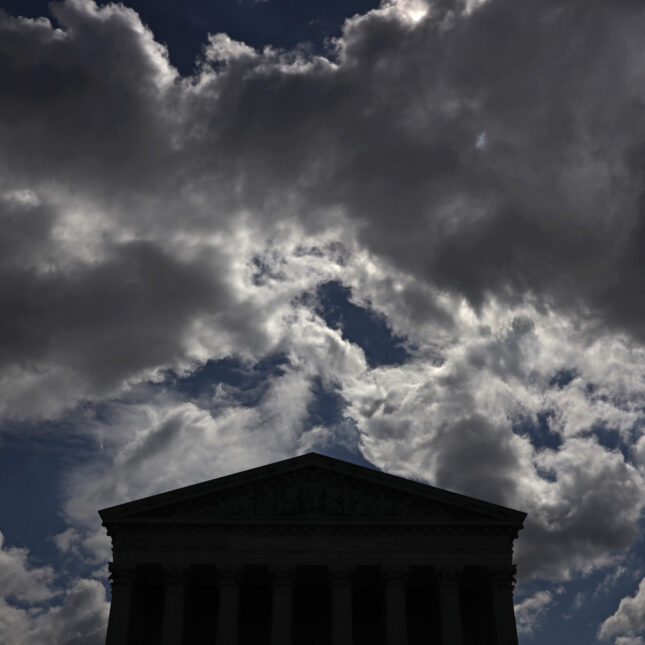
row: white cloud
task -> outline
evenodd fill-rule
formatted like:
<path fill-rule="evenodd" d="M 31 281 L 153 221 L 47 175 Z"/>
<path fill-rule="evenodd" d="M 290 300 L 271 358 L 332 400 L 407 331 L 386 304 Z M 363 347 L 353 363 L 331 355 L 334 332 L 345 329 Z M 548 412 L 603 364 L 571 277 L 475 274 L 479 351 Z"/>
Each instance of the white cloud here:
<path fill-rule="evenodd" d="M 0 640 L 13 645 L 41 645 L 45 643 L 56 645 L 100 645 L 104 644 L 109 608 L 109 604 L 105 599 L 105 589 L 99 581 L 87 579 L 77 579 L 66 591 L 61 605 L 49 607 L 36 612 L 22 609 L 8 604 L 4 598 L 0 598 Z"/>
<path fill-rule="evenodd" d="M 543 590 L 536 592 L 515 605 L 515 613 L 518 633 L 522 633 L 532 635 L 539 624 L 539 622 L 547 611 L 553 600 L 551 592 Z"/>
<path fill-rule="evenodd" d="M 4 536 L 0 532 L 0 587 L 3 598 L 24 603 L 36 603 L 51 599 L 54 595 L 52 588 L 54 577 L 53 569 L 49 566 L 35 567 L 28 562 L 28 549 L 16 547 L 8 547 L 4 545 Z"/>
<path fill-rule="evenodd" d="M 29 562 L 27 549 L 3 546 L 3 537 L 0 532 L 0 642 L 16 645 L 41 645 L 45 643 L 56 645 L 98 645 L 104 642 L 109 604 L 105 599 L 105 588 L 99 581 L 88 579 L 75 579 L 65 591 L 56 585 L 52 567 L 38 567 Z"/>
<path fill-rule="evenodd" d="M 607 640 L 616 637 L 615 645 L 637 645 L 643 642 L 641 637 L 645 635 L 645 577 L 640 582 L 638 589 L 634 595 L 622 599 L 615 613 L 606 619 L 602 624 L 598 633 L 599 638 Z"/>

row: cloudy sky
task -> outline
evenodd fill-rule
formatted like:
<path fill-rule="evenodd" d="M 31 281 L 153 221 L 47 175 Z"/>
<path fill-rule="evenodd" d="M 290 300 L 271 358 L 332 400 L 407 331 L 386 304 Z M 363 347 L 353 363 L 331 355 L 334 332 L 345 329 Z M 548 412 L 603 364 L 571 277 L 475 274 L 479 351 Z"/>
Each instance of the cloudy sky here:
<path fill-rule="evenodd" d="M 516 610 L 522 645 L 578 643 L 645 645 L 645 543 L 642 537 L 645 478 L 645 4 L 630 0 L 357 0 L 336 2 L 131 0 L 125 6 L 87 0 L 0 0 L 0 643 L 101 645 L 109 606 L 106 570 L 110 547 L 96 512 L 99 508 L 314 450 L 527 511 L 529 518 L 517 544 Z"/>

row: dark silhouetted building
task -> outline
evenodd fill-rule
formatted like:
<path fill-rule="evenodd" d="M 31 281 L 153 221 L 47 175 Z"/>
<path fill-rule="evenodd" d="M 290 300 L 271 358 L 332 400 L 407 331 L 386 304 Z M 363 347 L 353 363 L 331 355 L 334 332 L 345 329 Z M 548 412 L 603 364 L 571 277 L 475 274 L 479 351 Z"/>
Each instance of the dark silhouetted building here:
<path fill-rule="evenodd" d="M 106 645 L 517 645 L 513 598 L 515 568 L 512 562 L 513 543 L 525 520 L 525 513 L 313 453 L 101 510 L 100 515 L 113 541 L 113 561 L 110 565 L 112 600 Z"/>

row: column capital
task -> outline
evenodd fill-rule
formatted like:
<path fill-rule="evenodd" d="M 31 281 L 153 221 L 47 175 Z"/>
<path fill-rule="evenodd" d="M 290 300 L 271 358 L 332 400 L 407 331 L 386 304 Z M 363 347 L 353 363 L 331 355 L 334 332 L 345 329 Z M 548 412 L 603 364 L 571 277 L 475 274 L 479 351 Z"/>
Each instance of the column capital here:
<path fill-rule="evenodd" d="M 506 589 L 512 592 L 514 589 L 516 581 L 516 565 L 505 565 L 501 566 L 496 566 L 489 569 L 491 573 L 491 577 L 494 587 L 498 589 Z"/>
<path fill-rule="evenodd" d="M 270 576 L 273 583 L 274 587 L 284 588 L 288 588 L 292 587 L 295 581 L 296 573 L 295 567 L 289 566 L 275 566 L 270 568 Z"/>
<path fill-rule="evenodd" d="M 345 565 L 329 566 L 328 569 L 328 576 L 333 588 L 347 587 L 351 587 L 353 576 L 353 568 Z"/>
<path fill-rule="evenodd" d="M 459 581 L 459 575 L 461 571 L 461 567 L 453 566 L 441 566 L 436 568 L 437 575 L 440 586 L 441 589 L 453 588 L 457 588 Z"/>
<path fill-rule="evenodd" d="M 136 572 L 136 565 L 128 563 L 127 564 L 110 562 L 108 563 L 109 579 L 112 589 L 119 587 L 129 587 L 134 580 Z"/>
<path fill-rule="evenodd" d="M 407 584 L 409 567 L 405 566 L 391 566 L 382 568 L 382 578 L 388 588 L 392 587 L 394 588 L 403 587 Z"/>
<path fill-rule="evenodd" d="M 223 566 L 217 568 L 220 586 L 224 587 L 235 588 L 239 586 L 242 576 L 242 567 L 236 566 Z"/>
<path fill-rule="evenodd" d="M 187 581 L 190 569 L 188 565 L 169 564 L 163 566 L 164 582 L 169 586 L 184 586 Z"/>

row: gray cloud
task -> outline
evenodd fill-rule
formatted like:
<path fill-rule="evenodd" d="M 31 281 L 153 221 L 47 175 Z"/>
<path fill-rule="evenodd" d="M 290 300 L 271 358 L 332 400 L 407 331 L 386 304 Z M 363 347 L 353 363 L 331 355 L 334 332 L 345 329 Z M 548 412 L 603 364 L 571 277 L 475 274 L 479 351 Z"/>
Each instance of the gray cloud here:
<path fill-rule="evenodd" d="M 204 313 L 227 309 L 231 301 L 227 290 L 209 268 L 198 262 L 182 262 L 170 256 L 152 242 L 132 241 L 111 248 L 103 261 L 69 270 L 54 267 L 43 271 L 27 267 L 5 270 L 0 287 L 0 308 L 8 313 L 0 323 L 3 342 L 0 348 L 0 369 L 9 374 L 19 366 L 22 371 L 34 371 L 51 366 L 61 379 L 70 379 L 82 394 L 89 396 L 108 393 L 118 388 L 124 380 L 143 371 L 172 363 L 185 353 L 184 339 L 187 328 L 195 317 Z M 19 397 L 7 403 L 6 413 L 18 417 L 24 401 Z"/>
<path fill-rule="evenodd" d="M 434 441 L 438 453 L 436 457 L 436 480 L 439 485 L 451 489 L 457 489 L 485 499 L 497 499 L 502 503 L 514 497 L 515 482 L 523 466 L 520 456 L 513 445 L 513 435 L 504 427 L 497 426 L 480 415 L 475 415 L 451 423 L 447 420 L 440 429 Z"/>
<path fill-rule="evenodd" d="M 606 4 L 512 3 L 492 0 L 462 19 L 435 10 L 435 16 L 412 29 L 390 12 L 374 13 L 347 24 L 336 69 L 319 62 L 289 75 L 260 55 L 229 65 L 211 84 L 224 97 L 213 109 L 219 118 L 207 141 L 231 151 L 231 168 L 240 168 L 244 196 L 255 209 L 296 202 L 306 220 L 320 209 L 338 207 L 358 222 L 361 241 L 402 268 L 445 289 L 457 290 L 478 306 L 489 293 L 517 302 L 528 294 L 565 309 L 588 308 L 605 320 L 639 335 L 638 302 L 633 297 L 640 280 L 638 230 L 640 181 L 633 133 L 645 131 L 637 106 L 640 66 L 627 43 L 636 42 L 643 14 L 622 4 L 609 11 Z M 474 142 L 485 131 L 487 144 L 478 150 Z"/>
<path fill-rule="evenodd" d="M 271 234 L 271 224 L 297 219 L 312 233 L 343 221 L 356 224 L 359 243 L 424 283 L 465 296 L 477 307 L 490 295 L 518 304 L 528 296 L 567 312 L 590 311 L 605 325 L 618 325 L 639 337 L 641 270 L 639 135 L 645 128 L 638 111 L 640 66 L 629 44 L 637 40 L 645 14 L 632 5 L 599 3 L 510 2 L 490 0 L 465 16 L 448 3 L 434 5 L 431 17 L 411 26 L 394 6 L 348 21 L 332 62 L 291 53 L 257 52 L 222 37 L 211 39 L 199 79 L 180 79 L 134 12 L 114 6 L 98 9 L 88 1 L 53 4 L 61 28 L 2 15 L 1 117 L 4 124 L 1 160 L 7 188 L 56 192 L 60 209 L 87 209 L 88 202 L 111 223 L 107 237 L 135 236 L 140 242 L 116 245 L 99 264 L 63 283 L 10 272 L 4 276 L 6 298 L 16 298 L 12 328 L 30 329 L 23 300 L 36 307 L 51 291 L 73 319 L 86 291 L 99 296 L 85 307 L 99 313 L 107 297 L 116 300 L 110 308 L 126 320 L 144 289 L 154 299 L 156 277 L 167 271 L 177 275 L 177 292 L 157 294 L 176 303 L 166 319 L 155 302 L 140 302 L 141 326 L 159 330 L 145 341 L 125 324 L 116 336 L 136 339 L 134 352 L 112 352 L 113 374 L 91 376 L 105 382 L 180 355 L 182 323 L 194 320 L 209 289 L 205 269 L 177 262 L 173 240 L 182 235 L 228 234 L 246 212 L 247 224 Z M 48 221 L 32 214 L 20 234 L 25 250 L 58 256 L 63 250 L 47 238 Z M 38 352 L 51 332 L 35 330 L 25 343 L 11 341 L 12 351 Z M 116 290 L 129 263 L 141 286 L 119 286 L 120 293 L 104 293 L 107 279 Z M 407 307 L 440 316 L 431 303 L 420 309 L 418 288 Z M 195 279 L 192 298 L 180 282 Z M 77 356 L 87 348 L 81 333 Z M 22 298 L 10 286 L 23 283 Z M 52 359 L 66 362 L 64 350 Z M 486 144 L 474 145 L 485 131 Z M 223 290 L 212 284 L 217 300 Z"/>
<path fill-rule="evenodd" d="M 504 308 L 483 317 L 490 322 L 485 326 L 467 310 L 454 318 L 459 330 L 454 343 L 442 345 L 444 361 L 439 365 L 420 360 L 398 367 L 380 369 L 361 379 L 343 378 L 343 393 L 350 404 L 348 413 L 361 430 L 363 453 L 382 468 L 528 511 L 528 518 L 516 550 L 521 579 L 536 577 L 564 580 L 615 563 L 629 547 L 638 533 L 638 522 L 645 500 L 642 493 L 643 470 L 633 456 L 602 444 L 605 438 L 596 428 L 612 428 L 630 445 L 635 423 L 642 418 L 642 351 L 617 341 L 599 341 L 594 349 L 588 349 L 585 330 L 575 330 L 556 318 L 526 308 L 517 312 Z M 535 429 L 525 430 L 522 424 L 548 409 L 551 416 L 545 421 L 553 445 L 543 444 L 543 437 Z M 552 385 L 552 378 L 564 364 L 580 375 L 564 387 Z"/>
<path fill-rule="evenodd" d="M 98 10 L 92 2 L 52 2 L 52 11 L 61 28 L 54 30 L 46 20 L 27 21 L 0 14 L 1 52 L 0 80 L 5 88 L 0 106 L 3 143 L 2 166 L 4 176 L 18 179 L 26 176 L 32 181 L 64 181 L 73 190 L 94 191 L 107 197 L 112 192 L 120 193 L 153 179 L 159 188 L 165 180 L 159 166 L 172 143 L 165 128 L 166 113 L 159 101 L 163 84 L 173 76 L 164 61 L 162 49 L 142 27 L 137 15 L 132 11 L 112 6 Z"/>

